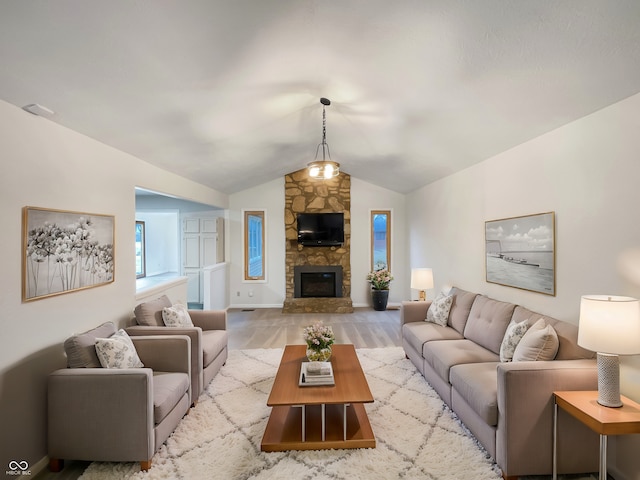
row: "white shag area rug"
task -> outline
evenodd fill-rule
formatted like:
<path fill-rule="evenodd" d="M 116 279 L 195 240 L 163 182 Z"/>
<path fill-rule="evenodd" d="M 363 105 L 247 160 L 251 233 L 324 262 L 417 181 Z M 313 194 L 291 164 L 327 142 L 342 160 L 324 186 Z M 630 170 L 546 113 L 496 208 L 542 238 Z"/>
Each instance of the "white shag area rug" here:
<path fill-rule="evenodd" d="M 92 463 L 82 476 L 81 480 L 163 479 L 208 480 L 212 479 L 363 480 L 402 478 L 440 480 L 501 480 L 501 475 L 492 460 L 427 383 L 410 361 L 406 359 L 401 347 L 356 350 L 376 402 L 365 406 L 377 441 L 376 449 L 351 449 L 314 451 L 260 452 L 260 445 L 270 412 L 266 403 L 282 354 L 282 349 L 230 350 L 228 361 L 211 383 L 198 402 L 152 459 L 152 468 L 147 472 L 141 472 L 138 463 Z"/>

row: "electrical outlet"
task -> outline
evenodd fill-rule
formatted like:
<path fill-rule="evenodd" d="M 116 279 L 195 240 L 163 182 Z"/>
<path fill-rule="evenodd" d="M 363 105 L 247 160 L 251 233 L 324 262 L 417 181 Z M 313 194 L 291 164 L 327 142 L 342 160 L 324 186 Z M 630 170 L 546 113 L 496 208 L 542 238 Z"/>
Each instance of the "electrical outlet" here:
<path fill-rule="evenodd" d="M 248 295 L 249 297 L 253 297 L 253 291 L 251 290 L 249 290 Z"/>
<path fill-rule="evenodd" d="M 237 295 L 239 298 L 240 294 L 240 291 L 237 291 Z"/>

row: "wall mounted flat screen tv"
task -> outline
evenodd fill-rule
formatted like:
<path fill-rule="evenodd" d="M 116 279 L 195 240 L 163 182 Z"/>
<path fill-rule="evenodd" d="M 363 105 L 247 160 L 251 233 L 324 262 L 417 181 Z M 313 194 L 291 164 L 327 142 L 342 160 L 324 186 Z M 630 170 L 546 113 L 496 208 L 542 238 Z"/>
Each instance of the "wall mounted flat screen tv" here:
<path fill-rule="evenodd" d="M 302 213 L 297 215 L 298 237 L 298 243 L 308 246 L 331 246 L 342 245 L 344 242 L 344 215 L 342 211 L 338 213 Z"/>

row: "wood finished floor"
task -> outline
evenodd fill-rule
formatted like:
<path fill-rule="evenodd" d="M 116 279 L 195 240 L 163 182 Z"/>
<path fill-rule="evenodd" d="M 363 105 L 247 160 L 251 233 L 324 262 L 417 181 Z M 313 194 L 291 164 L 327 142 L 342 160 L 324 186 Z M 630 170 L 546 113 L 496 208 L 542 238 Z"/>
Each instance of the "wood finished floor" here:
<path fill-rule="evenodd" d="M 288 344 L 303 344 L 302 331 L 304 327 L 319 321 L 331 326 L 336 336 L 336 343 L 353 344 L 357 348 L 375 348 L 401 345 L 400 326 L 400 310 L 375 311 L 370 308 L 356 308 L 353 314 L 283 314 L 280 309 L 237 310 L 231 310 L 228 315 L 229 349 L 281 348 Z"/>

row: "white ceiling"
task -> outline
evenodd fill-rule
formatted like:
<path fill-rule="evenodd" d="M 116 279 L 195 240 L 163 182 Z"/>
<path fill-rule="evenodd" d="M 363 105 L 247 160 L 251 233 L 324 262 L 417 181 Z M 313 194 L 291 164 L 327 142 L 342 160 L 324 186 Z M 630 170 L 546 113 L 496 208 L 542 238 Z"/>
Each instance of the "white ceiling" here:
<path fill-rule="evenodd" d="M 327 109 L 327 138 L 332 158 L 354 177 L 404 193 L 483 160 L 640 91 L 640 3 L 636 0 L 348 0 L 4 0 L 0 5 L 0 98 L 20 107 L 36 102 L 56 112 L 52 120 L 163 168 L 229 194 L 300 169 L 313 159 L 322 133 L 322 96 L 333 101 Z"/>

